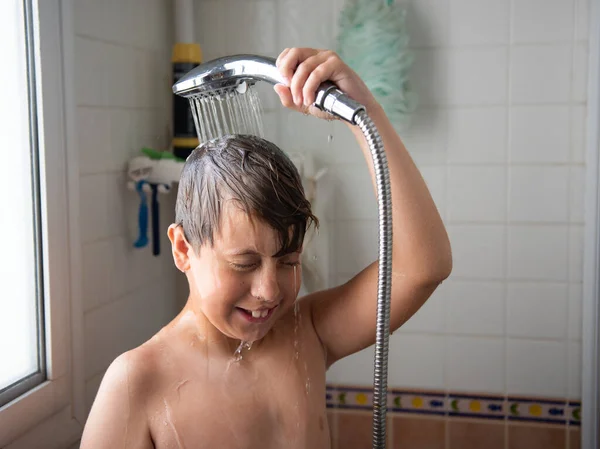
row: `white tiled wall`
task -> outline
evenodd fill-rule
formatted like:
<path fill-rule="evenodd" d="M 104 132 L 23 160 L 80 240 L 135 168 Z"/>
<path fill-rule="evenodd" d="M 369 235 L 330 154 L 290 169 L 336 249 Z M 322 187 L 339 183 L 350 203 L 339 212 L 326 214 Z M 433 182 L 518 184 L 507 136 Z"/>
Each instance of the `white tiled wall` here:
<path fill-rule="evenodd" d="M 166 229 L 173 219 L 174 197 L 161 197 L 162 251 L 160 257 L 153 257 L 150 246 L 142 250 L 135 250 L 132 244 L 136 237 L 138 200 L 135 193 L 127 190 L 125 172 L 127 160 L 146 146 L 164 150 L 168 144 L 170 121 L 170 54 L 173 42 L 172 2 L 165 0 L 140 0 L 116 1 L 76 0 L 74 4 L 74 49 L 77 114 L 76 119 L 80 180 L 79 202 L 81 234 L 82 290 L 84 307 L 86 402 L 87 408 L 91 405 L 104 372 L 116 356 L 148 339 L 176 313 L 175 282 L 176 276 L 166 236 Z"/>
<path fill-rule="evenodd" d="M 411 126 L 401 137 L 424 175 L 446 224 L 453 244 L 455 267 L 452 275 L 408 324 L 390 340 L 390 385 L 580 398 L 581 308 L 584 146 L 588 43 L 588 0 L 405 0 L 409 10 L 408 27 L 415 56 L 413 82 L 422 103 Z M 283 111 L 265 89 L 267 135 L 286 150 L 309 152 L 330 169 L 325 185 L 332 189 L 334 201 L 326 207 L 329 242 L 320 241 L 319 250 L 328 252 L 330 283 L 342 282 L 376 257 L 377 234 L 374 196 L 362 156 L 348 131 L 338 123 L 321 122 Z M 242 52 L 272 55 L 289 46 L 335 47 L 335 23 L 344 0 L 309 1 L 283 0 L 196 0 L 197 36 L 207 58 Z M 329 373 L 330 381 L 371 384 L 372 349 L 337 363 Z"/>

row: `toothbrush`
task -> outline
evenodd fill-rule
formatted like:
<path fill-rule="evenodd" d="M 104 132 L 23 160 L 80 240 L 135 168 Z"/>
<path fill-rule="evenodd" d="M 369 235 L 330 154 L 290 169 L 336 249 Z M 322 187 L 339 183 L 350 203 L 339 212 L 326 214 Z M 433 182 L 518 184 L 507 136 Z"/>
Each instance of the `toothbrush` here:
<path fill-rule="evenodd" d="M 160 253 L 160 244 L 159 221 L 159 203 L 158 201 L 159 185 L 152 183 L 150 184 L 152 191 L 152 229 L 153 251 L 153 256 L 158 256 Z"/>
<path fill-rule="evenodd" d="M 144 186 L 148 181 L 142 180 L 136 182 L 135 188 L 138 193 L 140 198 L 140 202 L 138 214 L 138 224 L 139 234 L 137 239 L 134 243 L 134 247 L 139 248 L 145 247 L 148 243 L 147 229 L 148 225 L 148 208 L 146 195 L 144 191 Z"/>

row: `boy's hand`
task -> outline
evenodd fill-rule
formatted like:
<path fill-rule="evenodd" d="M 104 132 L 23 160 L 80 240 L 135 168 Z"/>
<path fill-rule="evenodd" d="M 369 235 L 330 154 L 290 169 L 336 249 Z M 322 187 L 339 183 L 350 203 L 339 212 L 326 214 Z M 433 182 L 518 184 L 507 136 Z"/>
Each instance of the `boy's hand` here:
<path fill-rule="evenodd" d="M 313 106 L 316 97 L 316 91 L 320 84 L 326 81 L 330 81 L 351 98 L 366 107 L 368 111 L 377 105 L 375 98 L 361 79 L 352 69 L 345 64 L 335 52 L 305 48 L 291 48 L 283 51 L 277 59 L 277 66 L 281 74 L 287 81 L 287 85 L 278 84 L 274 87 L 283 105 L 289 108 L 321 118 L 330 119 L 335 117 Z"/>

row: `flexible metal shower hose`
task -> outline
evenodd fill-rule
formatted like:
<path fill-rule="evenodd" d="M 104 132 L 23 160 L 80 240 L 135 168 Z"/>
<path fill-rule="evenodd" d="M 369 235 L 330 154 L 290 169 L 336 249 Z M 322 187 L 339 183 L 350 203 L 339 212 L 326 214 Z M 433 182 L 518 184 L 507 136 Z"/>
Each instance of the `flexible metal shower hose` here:
<path fill-rule="evenodd" d="M 387 386 L 388 372 L 388 356 L 390 321 L 390 314 L 392 238 L 392 221 L 391 198 L 389 171 L 383 144 L 381 137 L 374 124 L 364 110 L 357 113 L 354 121 L 363 133 L 369 146 L 372 155 L 377 194 L 379 215 L 379 269 L 377 303 L 376 338 L 374 365 L 373 408 L 373 449 L 385 449 L 386 445 Z"/>

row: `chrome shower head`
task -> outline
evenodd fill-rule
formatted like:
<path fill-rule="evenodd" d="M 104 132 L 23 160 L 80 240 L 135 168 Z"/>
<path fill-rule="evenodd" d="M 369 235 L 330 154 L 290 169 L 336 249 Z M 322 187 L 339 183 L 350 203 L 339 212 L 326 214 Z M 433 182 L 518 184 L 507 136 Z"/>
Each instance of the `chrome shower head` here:
<path fill-rule="evenodd" d="M 285 82 L 276 66 L 276 62 L 274 58 L 243 54 L 219 58 L 202 64 L 193 69 L 181 78 L 173 87 L 173 93 L 186 98 L 212 96 L 236 89 L 241 92 L 245 91 L 246 86 L 254 84 L 258 81 L 264 81 L 274 85 Z M 357 113 L 366 108 L 348 97 L 333 84 L 325 81 L 318 89 L 315 104 L 320 109 L 326 111 L 354 124 Z"/>

